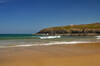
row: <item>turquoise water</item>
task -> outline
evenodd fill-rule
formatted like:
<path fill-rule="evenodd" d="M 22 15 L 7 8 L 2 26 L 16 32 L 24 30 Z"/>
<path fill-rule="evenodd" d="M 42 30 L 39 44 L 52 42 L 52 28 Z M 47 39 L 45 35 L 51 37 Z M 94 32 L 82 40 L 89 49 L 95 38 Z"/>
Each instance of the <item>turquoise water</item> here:
<path fill-rule="evenodd" d="M 0 40 L 1 40 L 5 39 L 3 40 L 8 39 L 31 39 L 37 37 L 38 37 L 38 36 L 30 34 L 0 34 Z"/>
<path fill-rule="evenodd" d="M 60 44 L 58 43 L 63 44 L 65 43 L 68 44 L 69 41 L 69 43 L 72 42 L 95 42 L 100 40 L 97 40 L 95 36 L 61 36 L 61 38 L 57 39 L 42 39 L 38 38 L 41 36 L 39 35 L 25 34 L 0 34 L 0 46 L 21 46 L 19 45 L 24 46 L 28 46 L 37 45 L 41 45 L 46 44 L 44 45 L 54 44 L 58 44 L 56 43 Z"/>

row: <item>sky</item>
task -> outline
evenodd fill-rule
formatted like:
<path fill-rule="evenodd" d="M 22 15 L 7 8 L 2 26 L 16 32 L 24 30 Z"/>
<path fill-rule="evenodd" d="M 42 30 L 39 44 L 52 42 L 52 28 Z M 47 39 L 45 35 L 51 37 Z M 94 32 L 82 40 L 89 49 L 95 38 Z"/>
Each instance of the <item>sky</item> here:
<path fill-rule="evenodd" d="M 0 0 L 0 34 L 28 34 L 35 33 L 44 28 L 56 26 L 63 26 L 71 24 L 86 24 L 96 22 L 100 22 L 100 0 Z"/>

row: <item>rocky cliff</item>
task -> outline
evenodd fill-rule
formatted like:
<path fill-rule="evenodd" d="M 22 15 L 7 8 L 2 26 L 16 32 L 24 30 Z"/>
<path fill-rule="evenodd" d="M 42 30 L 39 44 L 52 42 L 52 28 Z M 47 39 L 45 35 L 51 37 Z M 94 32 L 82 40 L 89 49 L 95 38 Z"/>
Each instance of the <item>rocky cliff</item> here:
<path fill-rule="evenodd" d="M 85 36 L 90 35 L 100 35 L 100 22 L 96 22 L 98 23 L 87 24 L 73 25 L 62 26 L 54 27 L 46 28 L 41 30 L 37 33 L 35 34 L 48 35 L 77 35 L 81 36 L 82 35 L 87 35 Z"/>

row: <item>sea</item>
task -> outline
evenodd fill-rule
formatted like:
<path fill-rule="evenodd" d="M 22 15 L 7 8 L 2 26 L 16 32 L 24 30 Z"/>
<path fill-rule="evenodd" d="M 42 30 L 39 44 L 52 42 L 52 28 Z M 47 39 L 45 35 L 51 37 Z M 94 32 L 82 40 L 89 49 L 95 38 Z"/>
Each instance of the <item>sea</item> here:
<path fill-rule="evenodd" d="M 0 48 L 6 48 L 17 47 L 21 47 L 36 46 L 45 46 L 54 45 L 69 44 L 75 44 L 84 43 L 95 42 L 99 42 L 100 40 L 100 39 L 96 39 L 96 36 L 61 36 L 61 38 L 51 39 L 40 39 L 41 35 L 37 35 L 27 34 L 0 34 Z"/>

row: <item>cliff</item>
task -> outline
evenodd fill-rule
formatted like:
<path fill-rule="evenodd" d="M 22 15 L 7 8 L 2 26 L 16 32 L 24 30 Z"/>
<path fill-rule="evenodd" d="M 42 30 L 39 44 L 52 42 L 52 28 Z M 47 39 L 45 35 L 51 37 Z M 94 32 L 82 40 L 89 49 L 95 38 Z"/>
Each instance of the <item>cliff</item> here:
<path fill-rule="evenodd" d="M 46 35 L 80 35 L 78 36 L 85 35 L 100 35 L 100 22 L 96 22 L 98 23 L 87 24 L 73 25 L 61 26 L 55 27 L 51 27 L 40 30 L 38 33 L 35 34 Z"/>

